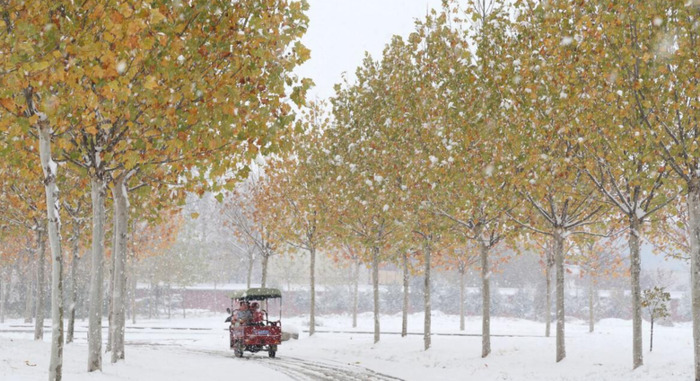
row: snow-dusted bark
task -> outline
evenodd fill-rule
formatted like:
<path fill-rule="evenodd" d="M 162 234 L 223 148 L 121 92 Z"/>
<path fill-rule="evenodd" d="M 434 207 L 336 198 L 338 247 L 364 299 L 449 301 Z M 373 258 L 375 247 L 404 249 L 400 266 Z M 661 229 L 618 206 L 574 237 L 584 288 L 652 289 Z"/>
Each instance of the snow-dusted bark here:
<path fill-rule="evenodd" d="M 35 310 L 35 316 L 36 318 L 35 323 L 34 340 L 43 340 L 43 328 L 45 317 L 44 309 L 45 307 L 45 250 L 45 236 L 43 230 L 39 229 L 36 233 L 37 237 L 37 286 Z"/>
<path fill-rule="evenodd" d="M 408 318 L 409 296 L 409 284 L 410 276 L 408 264 L 408 254 L 405 250 L 402 255 L 402 261 L 403 283 L 403 295 L 402 318 L 402 323 L 401 336 L 406 338 L 407 334 L 407 322 Z"/>
<path fill-rule="evenodd" d="M 489 248 L 486 242 L 485 243 L 482 237 L 480 240 L 480 258 L 481 268 L 482 290 L 482 358 L 487 357 L 491 351 L 490 332 L 490 304 L 491 299 L 490 292 L 490 274 L 491 274 L 489 262 L 488 260 Z"/>
<path fill-rule="evenodd" d="M 316 305 L 315 278 L 315 270 L 316 252 L 315 247 L 311 246 L 309 247 L 310 263 L 310 308 L 309 331 L 309 335 L 312 336 L 315 332 L 315 309 Z"/>
<path fill-rule="evenodd" d="M 12 278 L 12 268 L 8 268 L 4 271 L 6 274 L 0 282 L 2 283 L 2 287 L 0 287 L 0 323 L 5 323 L 6 309 L 7 304 L 9 296 L 11 290 Z"/>
<path fill-rule="evenodd" d="M 111 352 L 112 348 L 113 336 L 113 306 L 112 299 L 113 301 L 114 278 L 115 255 L 113 254 L 109 259 L 108 272 L 107 293 L 106 297 L 108 305 L 108 318 L 107 341 L 105 347 L 105 353 Z M 112 246 L 114 249 L 116 245 L 115 243 L 116 233 L 115 229 L 116 223 L 116 213 L 114 213 L 113 230 L 113 235 Z"/>
<path fill-rule="evenodd" d="M 459 303 L 460 311 L 460 331 L 465 331 L 465 271 L 465 266 L 460 266 L 459 270 L 460 288 L 460 299 Z"/>
<path fill-rule="evenodd" d="M 24 319 L 24 323 L 28 324 L 32 323 L 34 315 L 34 294 L 35 278 L 32 274 L 32 265 L 36 265 L 35 260 L 33 257 L 33 250 L 27 250 L 28 260 L 27 264 L 24 271 L 25 286 L 25 298 Z"/>
<path fill-rule="evenodd" d="M 68 320 L 66 338 L 66 343 L 72 343 L 74 338 L 75 316 L 75 310 L 77 301 L 78 289 L 77 268 L 80 260 L 78 251 L 79 249 L 79 240 L 76 238 L 73 242 L 73 255 L 71 263 L 71 288 L 69 293 L 68 306 Z"/>
<path fill-rule="evenodd" d="M 687 201 L 689 222 L 688 227 L 690 239 L 691 269 L 691 282 L 693 326 L 694 360 L 695 380 L 700 381 L 700 178 L 693 178 L 688 185 L 688 192 Z"/>
<path fill-rule="evenodd" d="M 359 282 L 360 266 L 361 264 L 359 259 L 356 259 L 355 262 L 353 280 L 354 281 L 353 288 L 353 308 L 352 327 L 355 328 L 357 327 L 358 301 L 359 303 Z"/>
<path fill-rule="evenodd" d="M 546 284 L 545 295 L 545 336 L 550 338 L 551 332 L 551 318 L 552 292 L 551 271 L 552 267 L 546 264 L 545 271 Z"/>
<path fill-rule="evenodd" d="M 254 264 L 254 259 L 255 259 L 254 255 L 249 254 L 248 259 L 248 265 L 246 281 L 246 289 L 250 288 L 251 284 L 252 277 Z"/>
<path fill-rule="evenodd" d="M 594 277 L 589 273 L 589 290 L 588 294 L 589 314 L 589 331 L 590 333 L 594 332 L 595 324 L 594 298 L 595 291 L 595 286 Z"/>
<path fill-rule="evenodd" d="M 431 255 L 431 247 L 430 242 L 426 240 L 424 247 L 424 288 L 424 349 L 427 350 L 431 347 L 431 289 L 430 285 Z"/>
<path fill-rule="evenodd" d="M 60 381 L 62 377 L 63 349 L 63 261 L 60 234 L 59 200 L 58 189 L 56 184 L 57 166 L 51 156 L 51 130 L 43 120 L 38 128 L 40 156 L 43 171 L 47 206 L 48 232 L 50 247 L 52 268 L 51 297 L 52 335 L 51 355 L 49 369 L 49 381 Z M 41 315 L 43 324 L 43 303 L 38 303 L 42 309 Z M 43 283 L 39 282 L 39 290 L 43 289 Z M 40 258 L 44 257 L 43 252 L 39 252 Z M 43 296 L 43 290 L 38 293 Z"/>
<path fill-rule="evenodd" d="M 636 216 L 631 216 L 629 221 L 630 232 L 629 237 L 630 259 L 631 288 L 633 319 L 633 370 L 643 365 L 642 339 L 641 291 L 640 280 L 641 264 L 640 253 L 641 223 Z"/>
<path fill-rule="evenodd" d="M 554 234 L 554 251 L 556 274 L 556 316 L 557 320 L 556 325 L 556 362 L 559 362 L 566 357 L 565 342 L 565 300 L 564 277 L 565 273 L 564 266 L 564 239 L 563 232 L 557 229 Z"/>
<path fill-rule="evenodd" d="M 112 347 L 111 362 L 115 363 L 119 360 L 124 360 L 124 349 L 126 285 L 126 251 L 128 220 L 128 203 L 127 194 L 125 186 L 126 177 L 123 176 L 116 179 L 112 191 L 114 202 L 114 209 L 115 219 L 114 234 L 115 236 L 113 254 L 114 258 L 112 308 Z"/>
<path fill-rule="evenodd" d="M 106 183 L 104 179 L 100 176 L 94 176 L 91 180 L 91 187 L 93 218 L 92 247 L 89 312 L 88 347 L 88 372 L 102 370 L 102 320 L 103 286 L 104 245 L 105 231 L 105 205 Z"/>
<path fill-rule="evenodd" d="M 552 316 L 551 312 L 552 300 L 552 284 L 551 279 L 552 273 L 552 269 L 555 263 L 554 264 L 553 244 L 548 244 L 545 248 L 546 251 L 545 256 L 545 276 L 546 280 L 545 299 L 545 336 L 550 338 L 551 332 L 551 324 Z"/>
<path fill-rule="evenodd" d="M 266 287 L 266 286 L 268 271 L 269 255 L 263 254 L 262 257 L 261 264 L 262 270 L 261 283 L 261 287 Z"/>
<path fill-rule="evenodd" d="M 380 335 L 379 296 L 379 252 L 380 248 L 376 246 L 372 248 L 372 271 L 373 293 L 373 298 L 374 304 L 373 308 L 374 314 L 374 343 L 378 343 L 380 339 Z"/>

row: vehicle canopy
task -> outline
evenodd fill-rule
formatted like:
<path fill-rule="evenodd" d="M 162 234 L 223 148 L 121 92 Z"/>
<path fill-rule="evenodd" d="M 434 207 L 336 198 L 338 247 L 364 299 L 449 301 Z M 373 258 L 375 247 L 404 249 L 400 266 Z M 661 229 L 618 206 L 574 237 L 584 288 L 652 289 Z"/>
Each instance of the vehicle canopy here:
<path fill-rule="evenodd" d="M 246 290 L 235 291 L 228 295 L 231 299 L 240 301 L 263 300 L 271 299 L 276 298 L 281 298 L 281 292 L 279 289 L 271 288 L 250 288 Z"/>

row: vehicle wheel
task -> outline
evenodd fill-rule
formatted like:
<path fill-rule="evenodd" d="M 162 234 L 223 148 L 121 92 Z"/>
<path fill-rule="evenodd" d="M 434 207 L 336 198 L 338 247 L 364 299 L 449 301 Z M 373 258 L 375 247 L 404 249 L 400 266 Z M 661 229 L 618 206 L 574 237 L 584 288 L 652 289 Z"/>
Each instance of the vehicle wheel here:
<path fill-rule="evenodd" d="M 243 349 L 244 351 L 243 345 L 239 342 L 237 341 L 234 345 L 234 355 L 239 358 L 243 356 Z"/>
<path fill-rule="evenodd" d="M 276 351 L 271 350 L 267 352 L 269 353 L 268 354 L 270 358 L 275 358 L 276 356 Z"/>

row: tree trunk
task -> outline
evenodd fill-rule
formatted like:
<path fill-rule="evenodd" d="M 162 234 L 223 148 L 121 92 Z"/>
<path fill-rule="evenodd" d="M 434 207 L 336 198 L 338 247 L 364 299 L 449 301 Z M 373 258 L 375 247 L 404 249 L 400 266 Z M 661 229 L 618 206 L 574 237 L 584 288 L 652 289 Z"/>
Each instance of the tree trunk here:
<path fill-rule="evenodd" d="M 372 247 L 372 271 L 373 293 L 373 298 L 374 304 L 373 308 L 374 314 L 374 343 L 376 344 L 380 339 L 379 299 L 379 246 Z"/>
<path fill-rule="evenodd" d="M 12 268 L 8 267 L 5 271 L 6 273 L 4 285 L 0 294 L 1 301 L 0 302 L 0 323 L 5 323 L 6 311 L 8 301 L 11 290 L 12 280 Z"/>
<path fill-rule="evenodd" d="M 251 254 L 249 254 L 248 262 L 248 266 L 246 282 L 246 289 L 250 288 L 251 284 L 253 270 L 254 264 L 254 260 L 255 258 L 251 251 Z"/>
<path fill-rule="evenodd" d="M 687 203 L 689 216 L 688 221 L 688 225 L 690 240 L 691 274 L 691 285 L 693 325 L 694 361 L 695 380 L 700 381 L 700 178 L 693 178 L 688 185 L 688 190 Z"/>
<path fill-rule="evenodd" d="M 550 266 L 548 261 L 546 261 L 545 268 L 546 285 L 545 296 L 545 336 L 550 338 L 551 330 L 551 323 L 552 317 L 551 313 L 552 297 L 552 289 L 551 274 L 552 266 Z"/>
<path fill-rule="evenodd" d="M 30 275 L 26 280 L 26 287 L 25 292 L 26 296 L 25 300 L 24 323 L 29 324 L 33 323 L 34 313 L 34 294 L 35 282 L 34 277 Z M 30 264 L 27 264 L 28 268 L 29 268 Z"/>
<path fill-rule="evenodd" d="M 564 300 L 565 296 L 564 281 L 564 239 L 562 230 L 556 230 L 554 237 L 554 250 L 556 273 L 556 314 L 557 318 L 556 327 L 556 362 L 559 362 L 566 357 L 565 342 L 565 309 Z"/>
<path fill-rule="evenodd" d="M 102 369 L 102 323 L 103 301 L 103 280 L 105 222 L 105 205 L 106 183 L 104 179 L 99 176 L 94 176 L 91 180 L 91 184 L 93 219 L 92 246 L 89 313 L 88 346 L 88 372 L 91 372 Z"/>
<path fill-rule="evenodd" d="M 410 276 L 408 264 L 408 254 L 405 250 L 402 255 L 403 277 L 403 297 L 402 320 L 402 325 L 401 336 L 406 338 L 407 334 L 407 322 L 408 318 L 409 296 L 409 286 Z"/>
<path fill-rule="evenodd" d="M 59 197 L 56 182 L 56 173 L 57 167 L 51 156 L 51 130 L 45 120 L 45 116 L 41 115 L 44 120 L 38 128 L 40 144 L 40 155 L 44 177 L 47 208 L 48 232 L 52 262 L 51 306 L 52 326 L 52 337 L 51 356 L 49 368 L 49 381 L 60 381 L 62 377 L 63 345 L 63 261 L 60 234 Z M 43 327 L 41 329 L 43 337 Z"/>
<path fill-rule="evenodd" d="M 640 283 L 641 262 L 640 255 L 641 221 L 635 216 L 630 216 L 630 232 L 629 236 L 630 258 L 631 289 L 633 317 L 633 370 L 644 364 L 643 363 L 642 338 L 641 290 Z"/>
<path fill-rule="evenodd" d="M 589 301 L 588 299 L 589 305 L 589 332 L 592 333 L 594 332 L 595 319 L 594 302 L 594 294 L 595 290 L 594 283 L 594 279 L 592 274 L 589 274 Z"/>
<path fill-rule="evenodd" d="M 123 175 L 115 179 L 114 186 L 112 190 L 114 202 L 115 226 L 114 225 L 115 245 L 113 249 L 114 262 L 112 300 L 112 342 L 112 349 L 111 362 L 114 363 L 125 358 L 124 349 L 126 290 L 126 249 L 128 229 L 128 203 L 126 186 L 127 176 Z"/>
<path fill-rule="evenodd" d="M 32 266 L 36 265 L 34 255 L 34 250 L 28 248 L 26 252 L 28 257 L 24 271 L 24 276 L 26 288 L 25 289 L 25 300 L 24 323 L 29 324 L 33 322 L 34 312 L 34 296 L 35 276 L 33 276 Z M 32 247 L 30 243 L 28 243 L 28 247 Z"/>
<path fill-rule="evenodd" d="M 107 331 L 108 335 L 105 351 L 105 353 L 112 351 L 113 342 L 114 320 L 114 307 L 113 300 L 114 294 L 116 258 L 115 251 L 117 247 L 117 238 L 118 234 L 117 229 L 117 221 L 116 200 L 113 204 L 112 241 L 112 254 L 109 259 L 110 263 L 108 273 L 109 277 L 107 294 L 108 312 L 108 327 Z"/>
<path fill-rule="evenodd" d="M 45 240 L 44 233 L 41 229 L 37 231 L 37 288 L 36 286 L 37 294 L 35 308 L 35 325 L 34 340 L 43 340 L 43 329 L 45 314 L 44 310 L 45 306 Z"/>
<path fill-rule="evenodd" d="M 652 315 L 650 320 L 651 325 L 650 340 L 650 352 L 652 352 L 653 348 L 653 342 L 654 324 L 654 316 Z"/>
<path fill-rule="evenodd" d="M 424 246 L 425 265 L 424 270 L 424 350 L 428 350 L 431 345 L 431 292 L 430 281 L 431 259 L 431 250 L 432 250 L 429 239 L 426 239 Z"/>
<path fill-rule="evenodd" d="M 490 334 L 490 275 L 491 273 L 488 258 L 489 248 L 482 238 L 480 241 L 480 245 L 482 289 L 482 358 L 487 357 L 491 351 Z"/>
<path fill-rule="evenodd" d="M 315 311 L 316 303 L 315 280 L 315 268 L 316 252 L 315 247 L 309 247 L 310 261 L 310 307 L 309 330 L 309 336 L 312 336 L 315 332 Z"/>
<path fill-rule="evenodd" d="M 460 291 L 460 300 L 459 304 L 460 310 L 460 331 L 465 331 L 465 290 L 466 292 L 465 283 L 465 266 L 460 266 L 459 269 Z"/>
<path fill-rule="evenodd" d="M 360 264 L 360 260 L 356 258 L 355 263 L 354 279 L 353 296 L 353 308 L 352 327 L 355 328 L 357 327 L 358 301 L 359 303 L 359 284 Z"/>
<path fill-rule="evenodd" d="M 268 273 L 269 253 L 266 253 L 262 255 L 262 270 L 261 287 L 265 289 L 266 285 L 267 277 Z"/>
<path fill-rule="evenodd" d="M 68 317 L 68 321 L 66 343 L 72 343 L 74 339 L 75 315 L 78 291 L 77 267 L 80 259 L 78 254 L 79 246 L 79 242 L 78 235 L 76 235 L 73 244 L 73 253 L 71 264 L 71 289 L 69 294 Z"/>

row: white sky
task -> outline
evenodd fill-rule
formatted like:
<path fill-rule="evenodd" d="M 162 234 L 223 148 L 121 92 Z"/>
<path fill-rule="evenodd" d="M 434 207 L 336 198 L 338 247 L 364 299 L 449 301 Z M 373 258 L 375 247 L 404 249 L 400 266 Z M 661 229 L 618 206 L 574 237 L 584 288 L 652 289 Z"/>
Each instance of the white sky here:
<path fill-rule="evenodd" d="M 303 39 L 304 44 L 311 50 L 311 58 L 296 71 L 302 77 L 312 78 L 316 85 L 310 92 L 310 100 L 325 99 L 333 95 L 333 86 L 341 81 L 341 74 L 346 71 L 349 78 L 354 78 L 355 69 L 361 64 L 365 51 L 369 52 L 375 59 L 379 58 L 384 47 L 395 34 L 406 36 L 413 31 L 415 19 L 423 19 L 428 8 L 441 8 L 441 0 L 308 0 L 310 7 L 308 14 L 310 20 L 309 29 Z"/>

